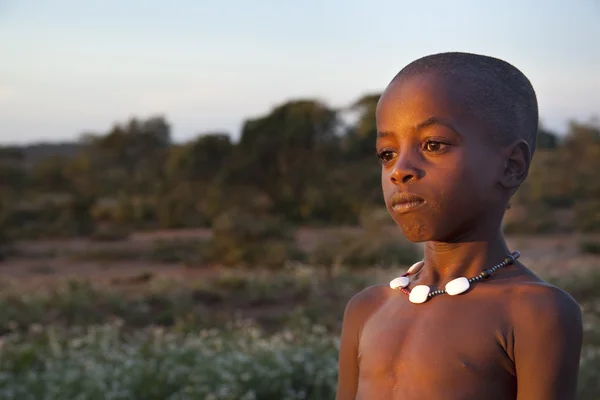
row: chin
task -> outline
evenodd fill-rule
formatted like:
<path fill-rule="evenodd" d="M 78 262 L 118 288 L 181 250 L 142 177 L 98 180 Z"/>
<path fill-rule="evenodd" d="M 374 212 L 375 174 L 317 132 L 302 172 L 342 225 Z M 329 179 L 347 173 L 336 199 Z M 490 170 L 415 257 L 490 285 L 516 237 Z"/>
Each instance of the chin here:
<path fill-rule="evenodd" d="M 411 242 L 416 243 L 426 242 L 434 239 L 435 235 L 423 221 L 413 220 L 402 220 L 398 218 L 394 218 L 396 223 L 403 233 L 407 240 Z"/>

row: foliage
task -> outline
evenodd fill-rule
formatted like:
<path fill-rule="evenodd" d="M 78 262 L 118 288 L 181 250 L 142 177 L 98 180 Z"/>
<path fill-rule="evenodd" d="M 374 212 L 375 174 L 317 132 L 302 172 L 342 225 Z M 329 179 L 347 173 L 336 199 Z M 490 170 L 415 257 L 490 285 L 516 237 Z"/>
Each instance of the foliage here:
<path fill-rule="evenodd" d="M 586 232 L 600 230 L 600 219 L 598 198 L 600 198 L 600 184 L 595 175 L 600 168 L 600 122 L 592 119 L 589 123 L 571 122 L 568 133 L 560 140 L 549 139 L 546 131 L 540 133 L 540 139 L 545 139 L 534 156 L 528 177 L 513 199 L 516 204 L 522 206 L 525 210 L 523 217 L 510 222 L 507 227 L 507 232 L 544 233 L 556 231 L 559 225 L 554 219 L 553 211 L 564 209 L 574 210 L 575 216 L 569 227 L 570 231 Z"/>
<path fill-rule="evenodd" d="M 579 202 L 574 206 L 575 214 L 574 225 L 579 232 L 600 232 L 600 197 L 597 198 Z"/>
<path fill-rule="evenodd" d="M 503 230 L 505 234 L 521 233 L 528 234 L 555 233 L 560 231 L 558 222 L 556 217 L 552 212 L 552 208 L 546 205 L 541 205 L 541 204 L 536 207 L 523 207 L 521 206 L 514 210 L 510 218 L 505 218 Z"/>
<path fill-rule="evenodd" d="M 297 260 L 302 258 L 300 251 L 296 248 L 295 241 L 289 226 L 282 220 L 267 215 L 259 216 L 236 210 L 232 210 L 218 216 L 213 223 L 213 239 L 207 244 L 204 256 L 206 261 L 221 264 L 227 266 L 251 266 L 282 267 L 287 260 Z"/>
<path fill-rule="evenodd" d="M 9 235 L 27 237 L 92 235 L 107 223 L 124 230 L 143 229 L 208 227 L 222 215 L 237 209 L 281 219 L 293 225 L 356 225 L 362 211 L 382 204 L 380 169 L 374 150 L 376 132 L 375 111 L 380 94 L 374 93 L 362 97 L 348 107 L 336 110 L 315 99 L 297 99 L 278 104 L 266 113 L 247 120 L 237 141 L 225 132 L 212 132 L 200 134 L 186 142 L 174 143 L 171 138 L 170 125 L 161 115 L 142 120 L 136 118 L 114 125 L 108 132 L 86 134 L 66 151 L 58 148 L 46 151 L 37 146 L 20 148 L 12 147 L 0 148 L 0 193 L 7 216 L 5 228 Z M 540 126 L 536 153 L 533 158 L 528 178 L 514 196 L 513 205 L 525 208 L 526 214 L 508 223 L 510 232 L 595 231 L 599 229 L 598 204 L 600 185 L 596 175 L 600 167 L 600 123 L 596 119 L 585 123 L 573 121 L 564 135 L 558 135 Z M 568 223 L 553 225 L 551 215 L 561 210 L 571 210 L 575 215 Z"/>
<path fill-rule="evenodd" d="M 386 210 L 363 211 L 360 217 L 361 229 L 350 231 L 341 228 L 328 230 L 327 234 L 320 237 L 316 246 L 310 253 L 309 259 L 312 264 L 330 267 L 337 270 L 343 266 L 354 268 L 362 268 L 376 266 L 387 268 L 404 265 L 411 265 L 419 257 L 416 247 L 401 236 L 393 233 L 395 229 L 390 223 L 391 219 Z"/>
<path fill-rule="evenodd" d="M 140 398 L 149 400 L 220 399 L 224 400 L 253 399 L 273 400 L 298 399 L 326 400 L 334 397 L 337 374 L 337 339 L 328 335 L 321 327 L 316 326 L 306 332 L 285 331 L 271 336 L 264 336 L 257 328 L 247 324 L 238 323 L 233 331 L 203 330 L 196 334 L 183 334 L 156 329 L 149 329 L 131 334 L 124 333 L 117 325 L 92 327 L 78 334 L 52 329 L 21 335 L 17 334 L 4 337 L 0 352 L 0 394 L 3 399 L 73 399 L 78 398 L 110 400 Z"/>
<path fill-rule="evenodd" d="M 370 270 L 364 279 L 356 273 L 348 274 L 342 271 L 333 280 L 337 298 L 331 302 L 321 292 L 312 268 L 295 266 L 280 272 L 226 272 L 205 283 L 153 285 L 143 299 L 129 295 L 130 288 L 123 288 L 120 292 L 73 282 L 62 290 L 48 295 L 46 302 L 40 302 L 40 295 L 17 293 L 1 304 L 3 327 L 0 339 L 0 396 L 4 399 L 61 399 L 65 398 L 108 399 L 190 399 L 194 398 L 235 399 L 245 398 L 270 399 L 303 398 L 326 399 L 333 398 L 337 376 L 338 336 L 345 302 L 357 291 L 383 278 L 378 270 Z M 555 278 L 551 282 L 570 292 L 582 306 L 584 321 L 584 346 L 581 359 L 578 398 L 582 400 L 597 399 L 600 394 L 597 377 L 600 370 L 600 303 L 597 296 L 600 276 L 596 270 L 588 269 L 566 278 Z M 247 318 L 256 318 L 256 311 L 241 317 L 230 310 L 247 308 L 250 303 L 261 308 L 268 306 L 282 308 L 282 317 L 270 332 Z M 216 329 L 216 316 L 204 320 L 204 324 L 192 324 L 190 314 L 194 300 L 211 304 L 195 317 L 222 312 L 227 316 Z M 304 306 L 295 309 L 291 300 Z M 336 319 L 336 324 L 325 323 L 331 318 Z"/>
<path fill-rule="evenodd" d="M 586 254 L 593 254 L 600 255 L 600 241 L 582 241 L 580 244 L 580 249 L 582 253 Z"/>

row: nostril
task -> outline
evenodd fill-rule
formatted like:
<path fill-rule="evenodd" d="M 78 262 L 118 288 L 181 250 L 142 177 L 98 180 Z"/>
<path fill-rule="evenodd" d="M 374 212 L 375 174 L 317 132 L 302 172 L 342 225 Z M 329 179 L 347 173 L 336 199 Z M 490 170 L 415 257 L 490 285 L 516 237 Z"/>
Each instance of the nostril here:
<path fill-rule="evenodd" d="M 402 182 L 404 183 L 411 182 L 409 181 L 413 180 L 414 176 L 412 174 L 408 174 L 406 175 L 402 178 Z"/>

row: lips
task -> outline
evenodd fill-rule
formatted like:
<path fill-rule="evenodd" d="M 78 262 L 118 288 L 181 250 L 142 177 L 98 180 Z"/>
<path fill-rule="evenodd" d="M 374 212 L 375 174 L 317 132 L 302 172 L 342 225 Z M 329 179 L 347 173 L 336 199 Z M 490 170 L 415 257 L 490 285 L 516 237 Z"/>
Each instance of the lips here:
<path fill-rule="evenodd" d="M 391 202 L 391 207 L 395 212 L 402 213 L 406 213 L 414 210 L 420 207 L 425 204 L 425 200 L 419 196 L 411 193 L 397 193 L 392 197 Z"/>

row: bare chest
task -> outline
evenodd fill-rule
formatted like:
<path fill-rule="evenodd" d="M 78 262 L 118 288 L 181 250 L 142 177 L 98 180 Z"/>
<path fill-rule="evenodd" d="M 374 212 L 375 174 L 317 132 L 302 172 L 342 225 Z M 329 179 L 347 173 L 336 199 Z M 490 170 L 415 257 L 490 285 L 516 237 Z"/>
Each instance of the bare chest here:
<path fill-rule="evenodd" d="M 469 398 L 465 393 L 478 390 L 477 385 L 481 386 L 481 382 L 487 382 L 487 387 L 491 389 L 496 381 L 506 387 L 506 380 L 514 376 L 514 368 L 510 357 L 512 336 L 502 318 L 501 305 L 468 301 L 464 298 L 437 298 L 429 304 L 414 305 L 403 299 L 392 298 L 371 317 L 363 328 L 360 339 L 359 350 L 360 382 L 364 387 L 375 383 L 381 391 L 386 386 L 392 391 L 401 388 L 405 393 L 415 389 L 415 396 L 439 396 L 435 388 L 454 389 L 455 397 L 446 392 L 444 398 Z M 395 397 L 388 393 L 389 398 Z"/>

